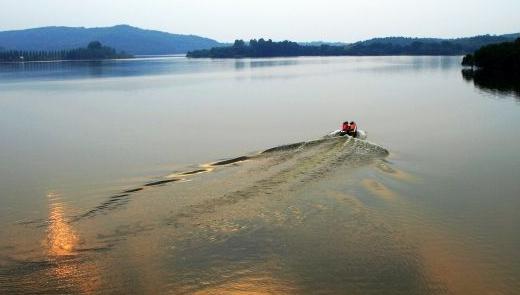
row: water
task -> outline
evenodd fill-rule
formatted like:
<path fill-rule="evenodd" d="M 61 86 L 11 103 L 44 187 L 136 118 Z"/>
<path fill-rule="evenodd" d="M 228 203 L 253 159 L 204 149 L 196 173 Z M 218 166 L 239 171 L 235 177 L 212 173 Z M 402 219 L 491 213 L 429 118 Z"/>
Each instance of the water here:
<path fill-rule="evenodd" d="M 189 60 L 178 56 L 126 61 L 0 64 L 0 293 L 97 294 L 107 293 L 194 294 L 510 294 L 520 293 L 520 237 L 518 233 L 520 204 L 519 107 L 518 82 L 461 72 L 460 57 L 355 57 L 222 60 Z M 369 134 L 369 142 L 343 138 L 318 140 L 348 118 Z"/>

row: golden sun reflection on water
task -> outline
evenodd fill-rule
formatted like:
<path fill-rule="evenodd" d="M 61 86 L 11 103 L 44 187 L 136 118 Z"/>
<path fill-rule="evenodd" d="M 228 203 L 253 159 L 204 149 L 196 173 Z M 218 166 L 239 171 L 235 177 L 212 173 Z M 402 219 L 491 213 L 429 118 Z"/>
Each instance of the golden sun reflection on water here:
<path fill-rule="evenodd" d="M 82 294 L 94 294 L 100 289 L 101 283 L 100 275 L 97 265 L 91 262 L 86 262 L 79 258 L 77 251 L 80 243 L 80 236 L 68 222 L 65 212 L 66 207 L 61 199 L 59 194 L 54 193 L 47 194 L 49 205 L 49 221 L 47 230 L 46 245 L 48 258 L 52 262 L 52 266 L 48 274 L 55 279 L 60 289 L 65 288 L 66 292 Z"/>
<path fill-rule="evenodd" d="M 59 195 L 54 193 L 49 193 L 47 196 L 49 199 L 50 206 L 49 221 L 47 236 L 48 254 L 51 256 L 59 256 L 72 255 L 80 239 L 71 226 L 68 224 L 64 215 L 64 207 L 59 199 Z"/>
<path fill-rule="evenodd" d="M 248 276 L 225 282 L 208 287 L 201 290 L 194 291 L 192 294 L 197 295 L 208 295 L 213 294 L 228 295 L 259 295 L 282 294 L 297 294 L 302 293 L 294 286 L 287 282 L 281 281 L 269 276 L 257 275 L 259 276 Z"/>

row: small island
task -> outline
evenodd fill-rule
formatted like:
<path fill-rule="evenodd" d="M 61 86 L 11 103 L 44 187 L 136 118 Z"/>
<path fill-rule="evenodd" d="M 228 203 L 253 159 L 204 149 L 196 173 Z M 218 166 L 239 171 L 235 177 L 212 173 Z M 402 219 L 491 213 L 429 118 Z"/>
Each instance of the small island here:
<path fill-rule="evenodd" d="M 466 66 L 475 67 L 481 70 L 492 71 L 500 71 L 516 73 L 520 73 L 520 37 L 513 42 L 507 42 L 496 44 L 487 45 L 479 49 L 473 54 L 468 54 L 463 58 L 462 65 Z"/>
<path fill-rule="evenodd" d="M 251 39 L 248 44 L 242 40 L 236 40 L 232 46 L 224 47 L 216 47 L 209 49 L 191 51 L 187 53 L 187 57 L 192 58 L 235 58 L 258 57 L 281 57 L 304 56 L 325 56 L 344 55 L 344 47 L 340 46 L 332 46 L 324 44 L 317 46 L 304 46 L 292 41 L 273 42 L 272 40 L 257 39 Z"/>
<path fill-rule="evenodd" d="M 113 48 L 103 45 L 98 41 L 91 41 L 86 48 L 78 48 L 69 50 L 53 51 L 35 51 L 13 50 L 0 50 L 0 62 L 16 62 L 39 61 L 79 60 L 93 60 L 116 59 L 124 59 L 133 58 L 133 56 L 124 52 L 118 52 Z"/>

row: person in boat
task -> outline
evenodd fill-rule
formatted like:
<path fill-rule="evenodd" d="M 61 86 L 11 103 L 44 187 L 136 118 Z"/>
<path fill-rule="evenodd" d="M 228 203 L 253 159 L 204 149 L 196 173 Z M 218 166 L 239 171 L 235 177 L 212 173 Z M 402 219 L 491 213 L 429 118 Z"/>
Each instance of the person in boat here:
<path fill-rule="evenodd" d="M 349 121 L 344 121 L 341 127 L 341 129 L 339 135 L 339 136 L 343 136 L 348 135 L 353 137 L 357 137 L 358 134 L 356 133 L 358 132 L 357 125 L 354 121 L 348 122 Z"/>
<path fill-rule="evenodd" d="M 342 128 L 341 130 L 345 132 L 348 132 L 350 129 L 350 123 L 347 121 L 345 121 L 344 123 L 343 121 Z"/>
<path fill-rule="evenodd" d="M 347 132 L 347 134 L 353 137 L 356 137 L 357 135 L 357 124 L 353 121 L 351 121 L 349 125 L 350 129 L 349 128 L 349 132 Z"/>
<path fill-rule="evenodd" d="M 340 137 L 341 136 L 343 136 L 349 134 L 350 130 L 351 126 L 350 128 L 350 123 L 348 121 L 344 121 L 341 127 Z"/>

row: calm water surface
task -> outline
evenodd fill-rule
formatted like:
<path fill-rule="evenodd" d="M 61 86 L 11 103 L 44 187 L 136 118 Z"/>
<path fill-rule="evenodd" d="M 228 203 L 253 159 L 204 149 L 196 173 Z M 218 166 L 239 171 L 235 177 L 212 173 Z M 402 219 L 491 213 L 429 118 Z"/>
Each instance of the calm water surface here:
<path fill-rule="evenodd" d="M 189 60 L 179 56 L 125 61 L 0 64 L 0 294 L 102 294 L 106 293 L 197 294 L 519 294 L 520 290 L 520 214 L 520 156 L 520 95 L 518 81 L 493 80 L 461 71 L 459 57 L 358 57 L 221 60 Z M 369 142 L 343 138 L 317 141 L 347 119 L 354 120 L 369 134 Z"/>

